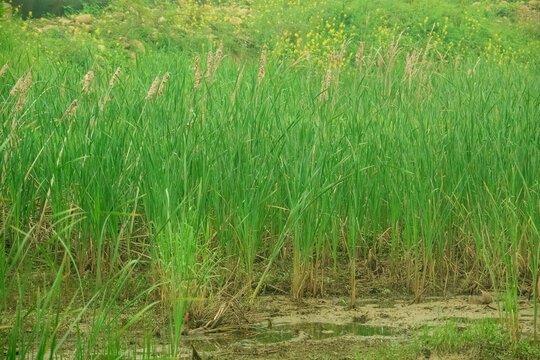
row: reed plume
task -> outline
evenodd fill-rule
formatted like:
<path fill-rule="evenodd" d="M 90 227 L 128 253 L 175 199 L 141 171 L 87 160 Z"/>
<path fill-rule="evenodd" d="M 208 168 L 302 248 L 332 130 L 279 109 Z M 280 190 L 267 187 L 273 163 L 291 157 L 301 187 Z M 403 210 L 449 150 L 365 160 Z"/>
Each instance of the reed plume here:
<path fill-rule="evenodd" d="M 76 111 L 78 107 L 78 100 L 76 99 L 75 98 L 66 110 L 63 116 L 63 118 L 68 118 L 75 114 Z"/>
<path fill-rule="evenodd" d="M 156 76 L 147 94 L 146 99 L 148 101 L 152 100 L 155 96 L 158 90 L 158 87 L 160 83 L 160 77 L 158 76 Z"/>
<path fill-rule="evenodd" d="M 208 50 L 207 61 L 206 72 L 205 77 L 210 78 L 212 74 L 213 62 L 214 57 L 213 54 L 212 50 L 210 50 L 209 52 Z"/>
<path fill-rule="evenodd" d="M 94 78 L 94 73 L 91 69 L 84 77 L 83 81 L 83 85 L 82 92 L 84 93 L 88 93 L 90 92 L 90 88 Z"/>
<path fill-rule="evenodd" d="M 379 51 L 377 54 L 378 55 L 377 62 L 377 66 L 380 71 L 385 63 L 384 59 Z"/>
<path fill-rule="evenodd" d="M 110 88 L 112 89 L 114 86 L 118 78 L 119 74 L 121 70 L 121 67 L 118 67 L 110 80 L 109 85 Z"/>
<path fill-rule="evenodd" d="M 469 78 L 475 75 L 476 75 L 476 69 L 480 61 L 480 58 L 475 64 L 473 68 L 468 70 L 467 74 L 467 78 Z"/>
<path fill-rule="evenodd" d="M 201 87 L 201 81 L 203 76 L 201 72 L 199 62 L 200 64 L 200 60 L 199 56 L 196 56 L 194 62 L 194 89 L 197 89 Z"/>
<path fill-rule="evenodd" d="M 415 49 L 411 53 L 407 53 L 406 58 L 405 70 L 402 81 L 405 81 L 408 77 L 408 85 L 409 89 L 411 88 L 412 84 L 412 80 L 414 76 L 417 72 L 418 71 L 417 66 L 419 60 L 420 52 L 419 52 Z"/>
<path fill-rule="evenodd" d="M 331 65 L 329 65 L 328 70 L 327 70 L 322 82 L 321 92 L 319 98 L 321 102 L 330 100 L 329 99 L 329 95 L 328 91 L 331 83 L 332 75 Z"/>
<path fill-rule="evenodd" d="M 18 102 L 16 108 L 17 111 L 23 110 L 22 109 L 26 102 L 26 95 L 31 85 L 32 81 L 32 76 L 30 71 L 29 71 L 23 81 L 21 76 L 18 82 L 19 85 L 14 94 L 18 94 Z M 11 91 L 15 90 L 15 88 Z"/>
<path fill-rule="evenodd" d="M 170 73 L 168 72 L 166 72 L 163 77 L 160 84 L 158 91 L 158 97 L 162 96 L 164 91 L 165 86 L 169 79 L 170 75 Z"/>
<path fill-rule="evenodd" d="M 20 89 L 23 82 L 24 82 L 24 78 L 22 77 L 20 77 L 17 81 L 15 85 L 13 87 L 10 92 L 10 96 L 16 96 Z"/>
<path fill-rule="evenodd" d="M 348 40 L 342 43 L 342 44 L 339 52 L 334 51 L 333 54 L 333 58 L 334 66 L 336 70 L 334 75 L 334 79 L 335 85 L 336 83 L 336 89 L 340 89 L 337 86 L 339 85 L 340 81 L 340 77 L 341 69 L 344 64 L 344 60 L 345 54 L 346 49 L 350 43 L 350 40 Z"/>
<path fill-rule="evenodd" d="M 30 71 L 29 71 L 26 76 L 22 85 L 21 92 L 22 93 L 26 93 L 30 87 L 32 82 L 32 75 Z"/>
<path fill-rule="evenodd" d="M 264 44 L 259 63 L 258 78 L 257 84 L 259 85 L 262 81 L 265 76 L 265 70 L 267 55 L 267 48 L 268 48 L 266 44 Z"/>
<path fill-rule="evenodd" d="M 214 54 L 211 49 L 208 53 L 205 77 L 209 79 L 211 82 L 214 78 L 218 68 L 223 58 L 223 42 L 220 42 L 220 44 L 218 48 Z"/>
<path fill-rule="evenodd" d="M 116 71 L 114 73 L 109 82 L 109 87 L 107 91 L 103 100 L 103 102 L 100 106 L 100 110 L 103 110 L 105 104 L 109 102 L 111 100 L 110 96 L 110 92 L 111 92 L 115 84 L 118 79 L 119 74 L 121 70 L 121 67 L 117 67 Z"/>
<path fill-rule="evenodd" d="M 221 41 L 219 46 L 214 55 L 212 66 L 212 72 L 211 77 L 213 78 L 223 58 L 223 42 Z"/>
<path fill-rule="evenodd" d="M 364 42 L 361 41 L 359 45 L 359 48 L 355 56 L 355 61 L 356 67 L 360 69 L 361 71 L 364 54 Z"/>

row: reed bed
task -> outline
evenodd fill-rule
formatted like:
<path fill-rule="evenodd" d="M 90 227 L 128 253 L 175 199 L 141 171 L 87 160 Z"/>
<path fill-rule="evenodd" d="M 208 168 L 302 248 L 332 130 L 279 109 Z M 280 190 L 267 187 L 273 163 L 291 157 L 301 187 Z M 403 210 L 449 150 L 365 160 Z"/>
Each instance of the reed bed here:
<path fill-rule="evenodd" d="M 60 71 L 42 67 L 38 70 L 8 60 L 0 75 L 0 143 L 2 167 L 0 190 L 0 309 L 16 314 L 8 331 L 7 358 L 24 358 L 57 351 L 75 338 L 77 359 L 100 352 L 119 353 L 121 336 L 135 323 L 145 322 L 146 313 L 158 309 L 166 313 L 173 355 L 187 314 L 196 304 L 218 298 L 223 286 L 244 289 L 251 304 L 275 275 L 277 262 L 290 264 L 288 290 L 293 297 L 324 296 L 330 279 L 346 265 L 351 306 L 359 295 L 358 281 L 387 278 L 421 302 L 424 295 L 491 290 L 497 297 L 502 321 L 513 338 L 519 338 L 518 297 L 527 294 L 537 303 L 540 250 L 540 152 L 538 67 L 525 70 L 517 65 L 501 66 L 441 58 L 427 47 L 405 54 L 396 40 L 386 49 L 367 49 L 360 43 L 353 65 L 343 65 L 343 51 L 332 53 L 323 68 L 311 64 L 309 54 L 293 61 L 270 57 L 265 46 L 258 62 L 239 63 L 219 49 L 203 55 L 141 56 L 136 64 L 107 68 L 71 65 Z M 80 318 L 91 318 L 92 330 L 84 333 L 77 326 Z M 127 321 L 120 316 L 127 306 L 139 309 Z"/>

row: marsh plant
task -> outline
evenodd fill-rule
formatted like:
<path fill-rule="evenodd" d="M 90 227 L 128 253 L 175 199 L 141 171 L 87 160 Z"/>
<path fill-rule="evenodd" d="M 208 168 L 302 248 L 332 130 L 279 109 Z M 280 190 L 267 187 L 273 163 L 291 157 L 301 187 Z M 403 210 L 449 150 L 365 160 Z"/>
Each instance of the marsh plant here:
<path fill-rule="evenodd" d="M 540 251 L 540 159 L 538 121 L 540 88 L 537 67 L 507 66 L 442 57 L 427 44 L 410 52 L 401 48 L 398 36 L 388 47 L 368 47 L 363 43 L 344 42 L 321 66 L 311 61 L 309 51 L 295 58 L 273 57 L 267 46 L 262 47 L 259 60 L 242 62 L 228 55 L 221 46 L 198 55 L 188 53 L 143 55 L 134 63 L 94 66 L 90 60 L 57 68 L 0 56 L 7 63 L 0 72 L 0 143 L 2 170 L 0 188 L 0 310 L 13 315 L 5 333 L 8 358 L 42 357 L 65 348 L 66 341 L 76 341 L 74 357 L 87 359 L 87 354 L 120 353 L 123 335 L 135 324 L 145 327 L 148 312 L 159 311 L 166 313 L 171 352 L 175 356 L 187 311 L 219 295 L 223 285 L 245 283 L 251 302 L 265 290 L 279 262 L 290 262 L 289 289 L 293 298 L 324 295 L 326 283 L 344 263 L 348 270 L 351 305 L 355 304 L 359 274 L 372 279 L 382 275 L 405 286 L 418 302 L 427 293 L 443 294 L 449 289 L 464 291 L 479 284 L 495 291 L 501 317 L 515 340 L 519 337 L 518 296 L 529 293 L 537 307 Z M 355 51 L 354 62 L 343 61 L 349 51 Z M 125 310 L 137 308 L 126 320 Z M 93 330 L 81 329 L 83 321 Z"/>

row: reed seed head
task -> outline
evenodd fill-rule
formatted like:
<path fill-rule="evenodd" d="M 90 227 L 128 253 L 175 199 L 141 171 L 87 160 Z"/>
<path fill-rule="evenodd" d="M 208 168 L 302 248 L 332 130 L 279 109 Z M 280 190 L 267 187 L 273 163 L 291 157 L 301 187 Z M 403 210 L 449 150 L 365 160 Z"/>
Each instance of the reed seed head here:
<path fill-rule="evenodd" d="M 201 81 L 203 76 L 201 71 L 200 68 L 200 60 L 199 56 L 196 56 L 194 62 L 194 88 L 197 89 L 201 87 Z"/>
<path fill-rule="evenodd" d="M 119 74 L 121 70 L 121 67 L 118 67 L 110 80 L 109 85 L 110 88 L 112 88 L 115 84 L 118 78 Z"/>
<path fill-rule="evenodd" d="M 18 94 L 18 101 L 16 106 L 16 110 L 21 111 L 26 102 L 26 94 L 30 87 L 32 82 L 32 76 L 30 70 L 25 77 L 19 79 L 13 89 L 11 90 L 10 95 L 14 96 Z"/>
<path fill-rule="evenodd" d="M 13 87 L 10 92 L 10 96 L 16 96 L 16 95 L 19 91 L 21 87 L 24 80 L 23 77 L 20 77 L 17 81 L 15 85 Z"/>
<path fill-rule="evenodd" d="M 28 72 L 26 76 L 24 77 L 20 77 L 17 81 L 13 88 L 12 88 L 10 92 L 10 96 L 15 96 L 18 94 L 25 94 L 26 92 L 29 88 L 31 84 L 32 78 L 31 72 Z"/>
<path fill-rule="evenodd" d="M 158 90 L 158 87 L 160 83 L 160 77 L 158 76 L 156 76 L 150 88 L 146 97 L 146 99 L 147 101 L 152 100 L 155 96 Z"/>
<path fill-rule="evenodd" d="M 23 93 L 26 93 L 30 87 L 32 82 L 32 75 L 30 71 L 29 71 L 26 76 L 24 80 L 23 85 L 21 89 L 22 94 Z"/>
<path fill-rule="evenodd" d="M 258 78 L 258 83 L 259 85 L 265 76 L 265 70 L 267 55 L 267 48 L 268 48 L 266 44 L 264 44 L 260 59 L 259 65 Z"/>
<path fill-rule="evenodd" d="M 220 44 L 214 56 L 212 67 L 212 72 L 211 77 L 214 77 L 217 70 L 223 58 L 223 43 L 224 42 L 220 41 Z"/>
<path fill-rule="evenodd" d="M 330 100 L 329 99 L 328 89 L 329 89 L 332 77 L 332 73 L 331 66 L 330 64 L 329 67 L 322 82 L 321 95 L 320 93 L 319 99 L 321 102 L 326 101 Z"/>
<path fill-rule="evenodd" d="M 83 87 L 82 92 L 85 93 L 89 93 L 90 91 L 90 87 L 93 81 L 94 77 L 94 73 L 91 69 L 84 77 L 83 82 Z"/>
<path fill-rule="evenodd" d="M 166 72 L 163 77 L 160 84 L 158 92 L 158 96 L 162 96 L 164 91 L 164 88 L 169 79 L 170 75 L 170 73 L 168 72 Z"/>
<path fill-rule="evenodd" d="M 361 41 L 359 45 L 359 48 L 355 56 L 355 63 L 358 68 L 359 68 L 362 66 L 362 62 L 364 57 L 364 42 Z"/>
<path fill-rule="evenodd" d="M 340 48 L 340 52 L 339 50 L 337 61 L 338 61 L 338 67 L 342 67 L 344 63 L 345 52 L 348 45 L 349 45 L 350 41 L 347 41 L 343 42 Z"/>
<path fill-rule="evenodd" d="M 75 98 L 66 110 L 62 118 L 63 119 L 69 118 L 70 117 L 75 114 L 76 111 L 78 107 L 78 100 L 76 99 Z"/>
<path fill-rule="evenodd" d="M 213 69 L 213 64 L 214 58 L 212 50 L 211 49 L 208 53 L 207 58 L 207 64 L 205 77 L 209 77 L 212 75 Z"/>

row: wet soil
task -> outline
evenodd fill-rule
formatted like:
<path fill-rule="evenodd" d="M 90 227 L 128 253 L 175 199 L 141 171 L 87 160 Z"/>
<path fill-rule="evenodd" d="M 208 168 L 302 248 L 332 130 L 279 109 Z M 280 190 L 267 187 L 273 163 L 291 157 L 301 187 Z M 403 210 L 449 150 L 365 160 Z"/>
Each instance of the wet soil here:
<path fill-rule="evenodd" d="M 423 298 L 421 303 L 412 303 L 410 297 L 362 298 L 351 308 L 344 297 L 324 298 L 307 298 L 300 302 L 283 295 L 267 295 L 257 298 L 252 308 L 242 308 L 241 317 L 229 313 L 219 325 L 206 329 L 194 327 L 181 337 L 179 359 L 193 359 L 193 347 L 203 359 L 358 359 L 357 354 L 394 342 L 408 342 L 427 328 L 443 325 L 451 321 L 463 328 L 480 319 L 492 319 L 497 322 L 499 314 L 496 303 L 484 304 L 481 297 L 468 296 L 436 297 Z M 168 335 L 154 332 L 151 339 L 147 339 L 148 331 L 139 331 L 135 325 L 123 338 L 129 343 L 127 357 L 139 359 L 147 358 L 170 359 Z M 523 298 L 520 302 L 520 325 L 524 336 L 532 337 L 534 313 L 533 303 Z M 81 335 L 90 334 L 91 324 L 82 319 L 78 327 Z M 156 313 L 151 316 L 156 322 L 160 315 Z M 216 310 L 209 308 L 210 319 Z M 158 327 L 166 328 L 168 324 L 161 322 Z M 70 358 L 69 351 L 62 353 Z M 145 347 L 148 340 L 151 346 Z M 435 353 L 431 358 L 437 358 Z"/>
<path fill-rule="evenodd" d="M 258 299 L 252 311 L 246 314 L 252 324 L 248 327 L 232 329 L 205 334 L 199 333 L 189 334 L 183 337 L 183 351 L 180 358 L 192 358 L 192 345 L 204 359 L 346 359 L 353 358 L 354 354 L 389 342 L 406 341 L 413 335 L 425 328 L 444 324 L 452 320 L 464 328 L 473 321 L 487 318 L 498 320 L 497 304 L 481 304 L 476 298 L 468 296 L 458 296 L 450 298 L 433 297 L 424 299 L 422 303 L 414 304 L 408 299 L 366 299 L 358 300 L 354 308 L 349 307 L 342 298 L 326 299 L 307 299 L 300 303 L 292 300 L 286 296 L 266 296 Z M 531 334 L 533 329 L 533 303 L 522 299 L 520 306 L 520 322 L 524 335 Z"/>

